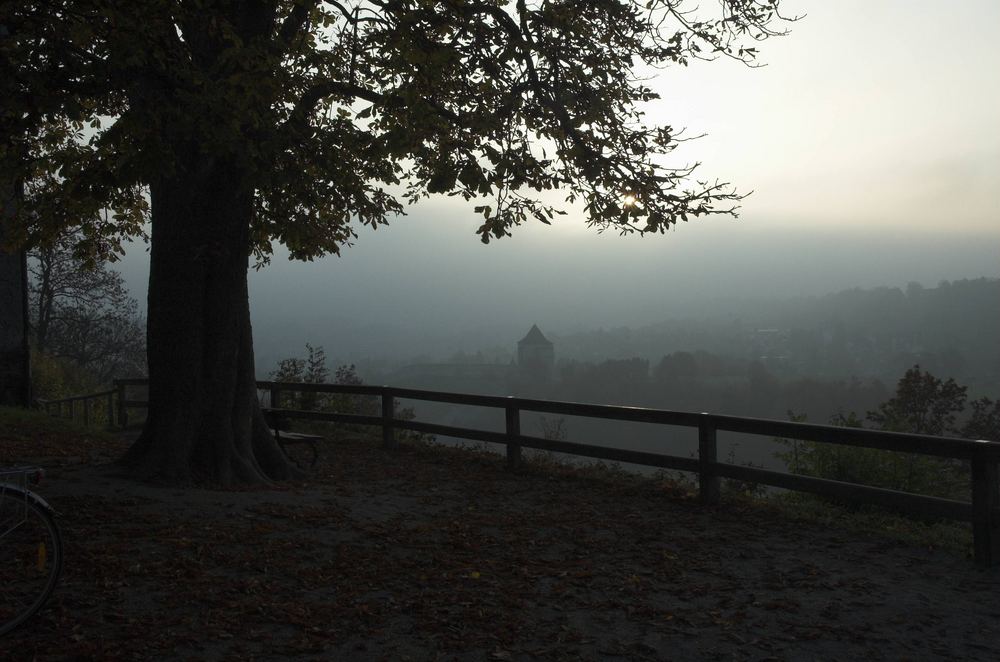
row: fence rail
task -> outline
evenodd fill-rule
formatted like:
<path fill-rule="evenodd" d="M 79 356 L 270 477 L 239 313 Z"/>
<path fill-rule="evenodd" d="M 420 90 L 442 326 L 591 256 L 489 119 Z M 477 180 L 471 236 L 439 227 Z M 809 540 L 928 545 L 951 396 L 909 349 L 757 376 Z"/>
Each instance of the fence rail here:
<path fill-rule="evenodd" d="M 82 422 L 85 426 L 89 426 L 92 420 L 96 420 L 101 408 L 94 405 L 103 404 L 103 412 L 106 417 L 106 427 L 111 430 L 115 427 L 114 412 L 114 397 L 117 390 L 107 390 L 99 392 L 51 400 L 37 399 L 36 402 L 48 413 L 52 414 L 54 409 L 58 417 L 67 417 L 63 410 L 68 408 L 68 418 L 76 421 L 77 403 L 81 404 Z"/>
<path fill-rule="evenodd" d="M 1000 481 L 997 468 L 1000 461 L 1000 442 L 879 431 L 804 423 L 656 409 L 468 394 L 366 385 L 313 384 L 257 381 L 257 389 L 269 393 L 269 408 L 289 418 L 380 426 L 385 447 L 394 447 L 396 429 L 495 443 L 505 445 L 508 465 L 515 468 L 520 462 L 522 447 L 573 455 L 697 473 L 701 500 L 709 505 L 719 502 L 723 477 L 845 500 L 893 508 L 919 517 L 972 522 L 975 562 L 982 566 L 1000 565 Z M 920 454 L 968 461 L 972 485 L 970 501 L 958 501 L 863 485 L 718 462 L 718 432 L 722 431 Z M 521 435 L 520 416 L 523 411 L 693 428 L 698 429 L 698 458 L 693 458 Z M 400 419 L 394 417 L 395 399 L 436 402 L 504 410 L 505 430 L 500 432 Z M 381 416 L 290 409 L 281 406 L 283 392 L 342 394 L 381 398 Z M 128 422 L 128 409 L 148 406 L 145 401 L 126 398 L 128 386 L 147 386 L 147 379 L 115 380 L 115 390 L 96 395 L 117 394 L 120 425 Z"/>

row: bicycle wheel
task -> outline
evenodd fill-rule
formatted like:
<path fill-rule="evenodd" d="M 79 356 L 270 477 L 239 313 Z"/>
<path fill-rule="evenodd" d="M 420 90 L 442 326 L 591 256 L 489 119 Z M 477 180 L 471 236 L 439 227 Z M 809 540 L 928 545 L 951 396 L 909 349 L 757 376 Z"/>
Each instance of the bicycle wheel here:
<path fill-rule="evenodd" d="M 54 590 L 62 566 L 62 546 L 59 531 L 49 511 L 25 493 L 8 487 L 0 492 L 0 637 L 14 629 L 38 611 Z"/>

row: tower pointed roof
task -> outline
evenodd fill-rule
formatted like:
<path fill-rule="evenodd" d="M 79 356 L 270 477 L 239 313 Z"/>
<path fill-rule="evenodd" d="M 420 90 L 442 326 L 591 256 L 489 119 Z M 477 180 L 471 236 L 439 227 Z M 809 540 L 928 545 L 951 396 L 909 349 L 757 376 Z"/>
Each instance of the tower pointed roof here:
<path fill-rule="evenodd" d="M 551 346 L 552 344 L 542 333 L 535 323 L 522 340 L 518 341 L 518 345 L 544 345 Z"/>

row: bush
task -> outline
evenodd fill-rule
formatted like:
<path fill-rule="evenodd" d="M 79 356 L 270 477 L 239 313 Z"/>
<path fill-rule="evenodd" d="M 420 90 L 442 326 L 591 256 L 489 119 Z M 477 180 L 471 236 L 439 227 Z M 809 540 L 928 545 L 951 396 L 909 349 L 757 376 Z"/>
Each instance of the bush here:
<path fill-rule="evenodd" d="M 281 408 L 371 416 L 381 416 L 380 396 L 352 394 L 284 391 L 281 397 Z M 330 374 L 326 364 L 325 353 L 322 347 L 314 347 L 306 343 L 307 356 L 303 358 L 292 357 L 281 360 L 276 370 L 269 373 L 272 381 L 290 383 L 325 384 Z M 367 433 L 372 428 L 364 426 L 324 423 L 302 420 L 301 424 L 314 431 L 321 432 L 333 429 L 355 433 Z M 340 365 L 334 372 L 334 384 L 363 386 L 363 381 L 357 373 L 355 365 Z M 406 421 L 416 418 L 412 408 L 402 408 L 396 400 L 394 406 L 394 418 Z M 409 432 L 397 431 L 397 438 L 422 441 L 433 441 L 433 436 Z"/>

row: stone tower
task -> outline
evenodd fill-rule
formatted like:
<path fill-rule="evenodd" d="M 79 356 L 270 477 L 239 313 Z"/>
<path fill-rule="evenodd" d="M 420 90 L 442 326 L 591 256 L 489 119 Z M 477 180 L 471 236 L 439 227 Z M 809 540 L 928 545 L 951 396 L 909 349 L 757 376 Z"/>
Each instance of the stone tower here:
<path fill-rule="evenodd" d="M 554 364 L 554 345 L 541 332 L 537 325 L 533 325 L 524 338 L 518 341 L 518 366 L 520 374 L 537 379 L 549 379 L 553 376 Z"/>

